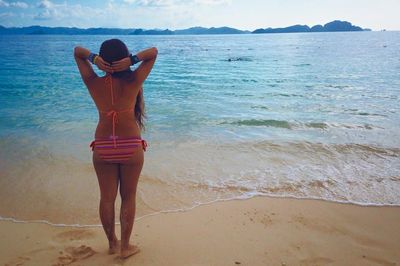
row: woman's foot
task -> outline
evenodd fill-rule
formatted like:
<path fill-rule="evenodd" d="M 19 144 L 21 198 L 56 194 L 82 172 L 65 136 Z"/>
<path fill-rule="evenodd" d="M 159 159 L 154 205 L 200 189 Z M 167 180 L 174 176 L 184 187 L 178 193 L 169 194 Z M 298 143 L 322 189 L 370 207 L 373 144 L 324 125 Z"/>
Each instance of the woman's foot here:
<path fill-rule="evenodd" d="M 114 241 L 109 244 L 109 249 L 108 254 L 112 255 L 113 254 L 117 253 L 120 248 L 121 244 L 121 241 L 117 239 L 114 240 Z"/>
<path fill-rule="evenodd" d="M 126 248 L 121 248 L 121 258 L 124 259 L 125 259 L 140 252 L 140 250 L 137 246 L 133 245 L 128 245 L 128 247 Z"/>

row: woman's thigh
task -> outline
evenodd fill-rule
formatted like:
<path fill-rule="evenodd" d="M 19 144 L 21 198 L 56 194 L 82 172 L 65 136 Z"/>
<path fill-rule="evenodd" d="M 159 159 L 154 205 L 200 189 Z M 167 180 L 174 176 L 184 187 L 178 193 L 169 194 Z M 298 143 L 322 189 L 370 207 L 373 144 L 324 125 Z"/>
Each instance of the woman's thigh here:
<path fill-rule="evenodd" d="M 119 165 L 112 163 L 108 163 L 101 159 L 95 150 L 93 153 L 93 163 L 96 173 L 98 180 L 101 195 L 101 199 L 107 201 L 115 201 L 118 189 L 118 182 L 120 173 L 119 172 Z"/>
<path fill-rule="evenodd" d="M 124 163 L 120 164 L 120 193 L 122 199 L 131 197 L 136 195 L 137 186 L 140 174 L 143 166 L 144 160 L 144 153 L 142 149 L 138 149 L 133 155 L 131 159 Z"/>

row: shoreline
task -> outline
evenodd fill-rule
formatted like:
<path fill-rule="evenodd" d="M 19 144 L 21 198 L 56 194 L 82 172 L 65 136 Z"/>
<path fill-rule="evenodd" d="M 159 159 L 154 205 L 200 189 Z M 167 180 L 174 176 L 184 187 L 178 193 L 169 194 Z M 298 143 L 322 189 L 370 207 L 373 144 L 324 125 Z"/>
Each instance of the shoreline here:
<path fill-rule="evenodd" d="M 224 202 L 235 201 L 243 201 L 250 200 L 256 198 L 284 199 L 293 200 L 319 201 L 336 204 L 340 204 L 353 206 L 360 207 L 377 207 L 400 208 L 400 204 L 387 204 L 363 203 L 340 201 L 320 198 L 304 197 L 272 195 L 254 195 L 256 196 L 244 197 L 242 198 L 238 197 L 223 199 L 219 199 L 208 202 L 202 203 L 189 207 L 183 209 L 169 210 L 164 210 L 148 214 L 135 218 L 135 222 L 148 217 L 165 214 L 174 213 L 183 213 L 192 211 L 194 209 L 201 207 Z M 85 228 L 91 228 L 102 227 L 101 223 L 97 224 L 71 224 L 53 223 L 47 220 L 23 220 L 17 219 L 13 217 L 4 217 L 0 215 L 0 223 L 4 221 L 19 224 L 43 224 L 55 227 Z M 119 222 L 116 222 L 116 225 L 119 225 Z"/>
<path fill-rule="evenodd" d="M 0 255 L 0 263 L 7 265 L 66 265 L 73 263 L 88 265 L 133 264 L 148 265 L 189 265 L 193 264 L 216 265 L 298 265 L 324 265 L 330 263 L 334 265 L 350 264 L 355 265 L 394 265 L 400 263 L 400 207 L 392 206 L 375 207 L 336 203 L 311 199 L 296 199 L 265 197 L 256 197 L 245 200 L 232 200 L 202 205 L 185 212 L 161 213 L 136 220 L 131 238 L 132 243 L 140 245 L 141 252 L 125 261 L 120 260 L 117 255 L 107 255 L 107 243 L 102 227 L 59 227 L 37 223 L 17 223 L 10 221 L 0 221 L 1 250 Z M 118 236 L 119 226 L 116 226 Z"/>

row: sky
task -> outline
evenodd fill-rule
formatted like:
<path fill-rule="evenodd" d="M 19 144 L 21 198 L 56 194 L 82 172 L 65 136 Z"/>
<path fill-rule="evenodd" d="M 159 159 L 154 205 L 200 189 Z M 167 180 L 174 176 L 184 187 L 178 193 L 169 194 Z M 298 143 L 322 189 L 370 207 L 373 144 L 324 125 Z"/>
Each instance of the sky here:
<path fill-rule="evenodd" d="M 110 0 L 100 1 L 90 0 L 86 1 L 68 0 L 0 0 L 0 25 L 8 27 L 18 27 L 36 25 L 55 27 L 60 26 L 85 28 L 94 27 L 136 28 L 153 29 L 181 29 L 195 26 L 214 27 L 227 26 L 245 30 L 253 30 L 258 28 L 277 27 L 284 27 L 297 24 L 309 25 L 324 24 L 333 20 L 347 20 L 358 26 L 375 30 L 400 30 L 400 0 Z"/>

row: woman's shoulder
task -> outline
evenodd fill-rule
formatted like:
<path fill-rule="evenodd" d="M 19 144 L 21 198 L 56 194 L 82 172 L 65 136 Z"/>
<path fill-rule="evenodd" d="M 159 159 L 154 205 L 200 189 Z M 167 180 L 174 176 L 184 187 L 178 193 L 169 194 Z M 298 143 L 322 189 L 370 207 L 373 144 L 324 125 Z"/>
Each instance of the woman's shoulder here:
<path fill-rule="evenodd" d="M 106 80 L 106 76 L 98 76 L 90 80 L 90 82 L 87 82 L 85 83 L 88 89 L 91 90 L 96 88 L 100 86 L 105 83 L 104 81 Z"/>
<path fill-rule="evenodd" d="M 135 71 L 131 71 L 133 72 L 128 73 L 123 77 L 121 79 L 122 81 L 125 85 L 126 86 L 135 88 L 143 86 L 140 83 L 139 85 L 138 80 L 135 75 Z"/>

